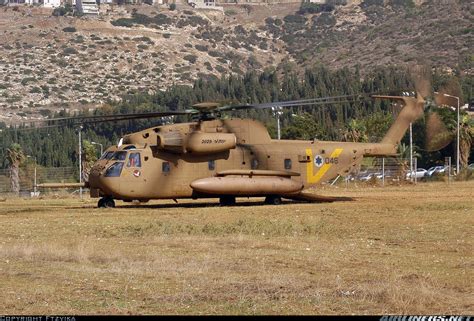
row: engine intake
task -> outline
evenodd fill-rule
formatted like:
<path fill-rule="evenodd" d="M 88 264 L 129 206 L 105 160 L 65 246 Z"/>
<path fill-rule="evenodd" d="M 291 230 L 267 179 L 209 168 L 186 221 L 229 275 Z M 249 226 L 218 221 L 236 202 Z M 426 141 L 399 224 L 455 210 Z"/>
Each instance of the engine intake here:
<path fill-rule="evenodd" d="M 158 148 L 172 152 L 179 153 L 183 153 L 184 141 L 183 135 L 179 132 L 166 132 L 168 133 L 163 133 L 157 134 L 157 144 Z"/>

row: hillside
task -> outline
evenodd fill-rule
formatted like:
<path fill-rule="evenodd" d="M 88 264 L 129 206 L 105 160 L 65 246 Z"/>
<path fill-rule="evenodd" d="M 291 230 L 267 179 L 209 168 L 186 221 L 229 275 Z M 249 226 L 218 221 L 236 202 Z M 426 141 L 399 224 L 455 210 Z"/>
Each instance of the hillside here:
<path fill-rule="evenodd" d="M 120 6 L 96 18 L 67 16 L 53 17 L 48 9 L 23 7 L 3 7 L 0 11 L 0 68 L 2 75 L 0 82 L 0 120 L 7 123 L 46 116 L 59 108 L 94 108 L 101 104 L 118 100 L 124 94 L 136 91 L 156 91 L 174 84 L 191 84 L 194 79 L 231 73 L 242 73 L 249 70 L 262 70 L 267 67 L 283 68 L 289 63 L 302 67 L 318 63 L 334 68 L 359 66 L 362 73 L 376 66 L 389 64 L 404 65 L 416 62 L 427 63 L 446 71 L 472 75 L 472 11 L 468 0 L 459 0 L 446 4 L 442 1 L 431 1 L 414 7 L 395 4 L 402 1 L 390 0 L 391 5 L 378 5 L 380 1 L 366 0 L 359 4 L 355 3 L 320 12 L 309 10 L 300 11 L 300 4 L 250 5 L 226 5 L 223 12 L 212 10 L 198 10 L 182 4 L 174 12 L 163 6 Z"/>

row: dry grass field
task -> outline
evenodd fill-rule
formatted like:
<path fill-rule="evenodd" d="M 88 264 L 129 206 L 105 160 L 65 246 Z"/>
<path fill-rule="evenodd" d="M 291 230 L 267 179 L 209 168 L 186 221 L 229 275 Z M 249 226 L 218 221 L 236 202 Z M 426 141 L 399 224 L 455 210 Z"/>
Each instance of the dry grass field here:
<path fill-rule="evenodd" d="M 117 209 L 96 209 L 93 199 L 8 199 L 0 203 L 0 312 L 12 314 L 348 314 L 474 314 L 473 285 L 473 266 L 474 181 L 454 183 L 428 183 L 412 186 L 377 188 L 326 188 L 322 194 L 356 197 L 356 201 L 314 204 L 288 202 L 279 206 L 262 205 L 255 200 L 241 199 L 238 206 L 223 208 L 210 201 L 173 203 L 166 201 L 152 202 L 140 207 L 119 202 Z"/>

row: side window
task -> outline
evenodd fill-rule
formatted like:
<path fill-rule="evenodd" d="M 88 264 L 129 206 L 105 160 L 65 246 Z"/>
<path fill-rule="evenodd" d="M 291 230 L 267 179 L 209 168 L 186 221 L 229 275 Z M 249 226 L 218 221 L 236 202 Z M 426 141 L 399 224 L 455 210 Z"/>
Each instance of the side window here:
<path fill-rule="evenodd" d="M 121 173 L 123 165 L 123 162 L 116 162 L 108 168 L 105 173 L 105 177 L 119 177 Z"/>
<path fill-rule="evenodd" d="M 162 165 L 162 172 L 165 173 L 169 173 L 170 171 L 170 163 L 168 162 L 163 162 Z"/>
<path fill-rule="evenodd" d="M 127 167 L 141 167 L 141 161 L 140 154 L 138 153 L 130 153 L 127 165 Z"/>
<path fill-rule="evenodd" d="M 291 159 L 284 159 L 284 168 L 288 170 L 292 168 L 292 163 Z"/>
<path fill-rule="evenodd" d="M 208 169 L 212 171 L 213 170 L 215 170 L 215 162 L 214 160 L 210 160 L 209 162 L 208 160 Z"/>

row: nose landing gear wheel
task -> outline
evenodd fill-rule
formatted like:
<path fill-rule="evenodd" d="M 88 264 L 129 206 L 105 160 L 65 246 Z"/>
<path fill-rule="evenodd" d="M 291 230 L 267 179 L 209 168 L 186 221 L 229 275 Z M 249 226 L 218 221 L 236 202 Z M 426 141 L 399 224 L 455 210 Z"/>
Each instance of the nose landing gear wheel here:
<path fill-rule="evenodd" d="M 102 197 L 98 202 L 98 207 L 101 208 L 113 208 L 115 207 L 115 203 L 113 199 L 110 197 Z"/>
<path fill-rule="evenodd" d="M 276 195 L 270 195 L 272 196 L 267 196 L 265 199 L 265 204 L 272 205 L 280 205 L 282 202 L 281 197 Z"/>

